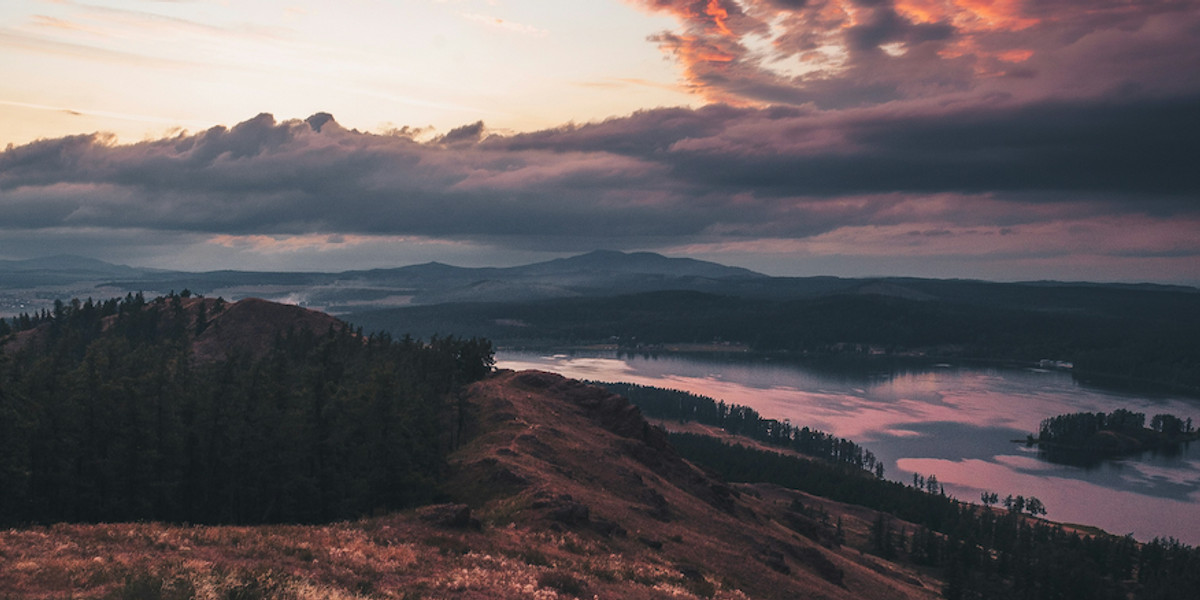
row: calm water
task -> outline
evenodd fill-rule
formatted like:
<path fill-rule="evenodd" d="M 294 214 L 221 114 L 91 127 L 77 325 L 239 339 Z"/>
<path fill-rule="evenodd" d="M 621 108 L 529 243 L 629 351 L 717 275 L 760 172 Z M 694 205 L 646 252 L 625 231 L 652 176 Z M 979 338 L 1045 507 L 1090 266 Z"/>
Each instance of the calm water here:
<path fill-rule="evenodd" d="M 1050 463 L 1038 458 L 1035 451 L 1011 441 L 1036 431 L 1042 419 L 1059 414 L 1124 408 L 1148 414 L 1168 413 L 1200 422 L 1200 401 L 1170 396 L 1126 394 L 1080 386 L 1066 372 L 960 367 L 951 365 L 923 368 L 884 366 L 827 368 L 740 358 L 622 355 L 610 351 L 551 355 L 526 352 L 499 352 L 497 366 L 513 369 L 542 369 L 581 379 L 628 382 L 682 390 L 752 407 L 764 416 L 817 428 L 855 441 L 873 451 L 884 463 L 887 478 L 911 483 L 912 473 L 935 474 L 950 495 L 977 502 L 982 491 L 1036 496 L 1044 502 L 1053 520 L 1094 525 L 1116 534 L 1132 533 L 1139 541 L 1167 535 L 1200 546 L 1200 443 L 1193 443 L 1176 457 L 1146 454 L 1086 469 Z"/>

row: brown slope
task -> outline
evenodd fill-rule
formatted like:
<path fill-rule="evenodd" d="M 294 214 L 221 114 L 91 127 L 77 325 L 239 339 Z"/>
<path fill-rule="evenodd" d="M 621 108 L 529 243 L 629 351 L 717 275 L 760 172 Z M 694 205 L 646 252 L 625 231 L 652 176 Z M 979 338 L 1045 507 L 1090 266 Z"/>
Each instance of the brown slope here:
<path fill-rule="evenodd" d="M 160 297 L 146 303 L 142 310 L 157 312 L 159 334 L 166 335 L 181 325 L 191 344 L 194 358 L 199 362 L 212 362 L 240 352 L 260 357 L 270 349 L 277 335 L 307 331 L 320 335 L 332 330 L 341 330 L 349 325 L 327 314 L 293 305 L 283 304 L 255 298 L 247 298 L 231 304 L 219 299 L 195 297 Z M 43 351 L 52 323 L 44 323 L 34 328 L 16 333 L 1 341 L 0 350 L 11 353 L 27 350 Z M 103 330 L 110 329 L 117 319 L 115 315 L 104 318 Z M 201 328 L 202 310 L 204 323 Z"/>
<path fill-rule="evenodd" d="M 237 352 L 244 352 L 256 356 L 264 355 L 271 347 L 277 335 L 307 331 L 320 335 L 332 330 L 340 330 L 347 327 L 345 323 L 327 314 L 297 306 L 277 303 L 256 298 L 246 298 L 230 305 L 217 312 L 213 300 L 203 299 L 207 304 L 208 324 L 192 343 L 193 355 L 197 361 L 204 362 L 219 360 Z M 194 302 L 186 306 L 192 317 L 192 331 L 198 304 Z"/>
<path fill-rule="evenodd" d="M 832 548 L 832 528 L 790 508 L 801 495 L 785 490 L 739 492 L 680 458 L 667 444 L 665 433 L 649 425 L 629 402 L 602 389 L 544 372 L 503 372 L 472 387 L 467 399 L 476 410 L 482 433 L 456 453 L 457 474 L 447 489 L 473 504 L 483 519 L 532 531 L 557 530 L 573 533 L 591 542 L 603 553 L 616 554 L 685 578 L 683 585 L 758 598 L 935 598 L 936 583 L 925 588 L 911 572 L 886 567 L 854 550 Z M 656 593 L 619 580 L 588 582 L 616 597 L 656 597 Z M 851 518 L 852 523 L 865 524 L 864 518 Z"/>
<path fill-rule="evenodd" d="M 97 597 L 188 597 L 187 589 L 199 597 L 329 598 L 830 598 L 934 598 L 936 582 L 922 583 L 920 575 L 831 542 L 831 527 L 795 505 L 796 500 L 845 516 L 850 543 L 861 541 L 874 514 L 767 486 L 734 488 L 716 480 L 675 455 L 661 431 L 648 425 L 627 401 L 598 388 L 543 372 L 501 372 L 464 390 L 469 440 L 451 455 L 452 473 L 443 486 L 448 495 L 473 506 L 445 505 L 328 526 L 184 527 L 157 524 L 67 525 L 0 532 L 0 590 L 6 598 Z"/>

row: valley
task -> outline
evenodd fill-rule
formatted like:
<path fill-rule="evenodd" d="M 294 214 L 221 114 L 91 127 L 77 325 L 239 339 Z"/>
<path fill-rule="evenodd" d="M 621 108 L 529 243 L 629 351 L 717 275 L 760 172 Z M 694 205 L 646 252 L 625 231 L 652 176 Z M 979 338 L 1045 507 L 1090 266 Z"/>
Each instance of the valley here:
<path fill-rule="evenodd" d="M 1146 453 L 1084 467 L 1046 461 L 1022 441 L 1046 418 L 1062 412 L 1128 409 L 1150 414 L 1171 413 L 1200 416 L 1200 403 L 1187 397 L 1113 390 L 1082 385 L 1066 373 L 1031 369 L 852 361 L 787 362 L 743 356 L 620 353 L 615 351 L 577 351 L 570 354 L 501 350 L 497 365 L 515 369 L 542 369 L 589 381 L 621 382 L 675 389 L 754 409 L 762 416 L 822 430 L 852 440 L 873 453 L 883 466 L 886 478 L 903 483 L 933 474 L 950 495 L 978 503 L 982 492 L 1033 495 L 1045 502 L 1052 520 L 1093 525 L 1118 534 L 1131 533 L 1141 541 L 1167 536 L 1200 545 L 1200 444 L 1185 445 L 1178 454 Z"/>
<path fill-rule="evenodd" d="M 1197 290 L 1180 287 L 891 279 L 774 278 L 710 263 L 650 255 L 599 252 L 520 267 L 472 270 L 435 264 L 341 274 L 152 272 L 61 257 L 43 264 L 0 264 L 0 286 L 8 298 L 42 298 L 63 290 L 125 291 L 124 300 L 31 302 L 0 324 L 3 501 L 9 530 L 0 535 L 0 586 L 11 598 L 422 597 L 1004 598 L 1019 590 L 1033 597 L 1178 597 L 1199 569 L 1170 570 L 1193 561 L 1200 479 L 1194 447 L 1172 455 L 1137 455 L 1089 469 L 1051 463 L 1017 443 L 1052 414 L 1123 409 L 1193 416 L 1200 350 L 1195 342 Z M 754 410 L 761 418 L 839 438 L 836 452 L 799 455 L 661 417 L 650 422 L 621 396 L 577 380 L 632 383 L 690 392 Z M 985 507 L 990 492 L 1047 511 Z M 1075 569 L 1069 579 L 1036 565 L 1065 562 Z M 322 300 L 335 316 L 298 306 L 333 290 Z M 155 299 L 141 288 L 177 290 Z"/>

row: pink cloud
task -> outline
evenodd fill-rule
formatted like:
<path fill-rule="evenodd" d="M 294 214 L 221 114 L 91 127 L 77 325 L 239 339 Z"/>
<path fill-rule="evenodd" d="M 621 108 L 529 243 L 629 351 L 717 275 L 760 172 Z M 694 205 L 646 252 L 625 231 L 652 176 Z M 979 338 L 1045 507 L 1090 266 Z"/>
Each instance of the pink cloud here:
<path fill-rule="evenodd" d="M 100 134 L 44 140 L 0 152 L 0 227 L 7 232 L 97 230 L 175 232 L 277 253 L 321 250 L 334 235 L 350 241 L 357 236 L 454 240 L 542 252 L 619 248 L 696 248 L 704 252 L 759 252 L 765 256 L 919 258 L 968 269 L 990 262 L 1026 265 L 1028 272 L 1044 273 L 1048 264 L 1068 265 L 1106 258 L 1132 276 L 1138 264 L 1175 281 L 1188 277 L 1186 262 L 1200 256 L 1198 207 L 1191 201 L 1200 185 L 1189 160 L 1197 140 L 1196 103 L 1188 99 L 1074 102 L 941 108 L 912 103 L 833 111 L 790 107 L 749 108 L 715 105 L 697 109 L 657 109 L 600 122 L 516 135 L 495 134 L 478 122 L 429 142 L 344 129 L 326 114 L 281 122 L 264 113 L 237 125 L 122 145 Z"/>
<path fill-rule="evenodd" d="M 1130 5 L 1124 2 L 1027 3 L 1014 0 L 905 0 L 867 4 L 845 0 L 811 0 L 803 3 L 762 0 L 743 2 L 679 0 L 640 0 L 639 5 L 675 16 L 682 30 L 655 35 L 652 40 L 679 62 L 682 76 L 695 91 L 709 100 L 756 104 L 814 104 L 825 107 L 868 105 L 906 100 L 964 98 L 980 99 L 1000 92 L 1032 99 L 1065 93 L 1095 95 L 1109 92 L 1114 85 L 1140 85 L 1147 93 L 1170 86 L 1180 72 L 1163 63 L 1166 56 L 1178 55 L 1180 69 L 1200 58 L 1192 33 L 1200 20 L 1200 8 L 1193 3 L 1157 0 Z M 773 52 L 763 55 L 750 40 L 766 36 Z M 1095 49 L 1112 61 L 1080 49 L 1102 39 L 1107 43 Z M 1153 56 L 1154 64 L 1133 68 L 1146 56 Z M 797 74 L 775 68 L 782 63 L 792 64 Z M 1069 73 L 1075 85 L 1068 85 L 1056 75 Z"/>

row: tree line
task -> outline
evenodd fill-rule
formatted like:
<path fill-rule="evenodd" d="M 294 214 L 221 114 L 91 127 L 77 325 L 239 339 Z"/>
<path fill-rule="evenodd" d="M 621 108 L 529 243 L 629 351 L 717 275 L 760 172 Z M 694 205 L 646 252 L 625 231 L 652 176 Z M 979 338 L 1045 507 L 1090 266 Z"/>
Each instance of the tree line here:
<path fill-rule="evenodd" d="M 764 418 L 752 408 L 682 391 L 628 383 L 597 383 L 613 392 L 624 396 L 646 415 L 654 418 L 693 422 L 718 427 L 731 434 L 747 437 L 770 445 L 789 449 L 805 455 L 854 466 L 882 478 L 884 474 L 884 466 L 872 452 L 847 439 L 805 426 L 797 427 L 788 422 Z"/>
<path fill-rule="evenodd" d="M 1110 413 L 1098 412 L 1081 412 L 1055 416 L 1042 421 L 1037 436 L 1028 436 L 1027 443 L 1039 445 L 1039 453 L 1052 461 L 1086 465 L 1096 463 L 1105 458 L 1136 453 L 1147 450 L 1178 453 L 1181 444 L 1198 439 L 1191 419 L 1164 413 L 1153 415 L 1147 428 L 1146 414 L 1125 409 L 1116 409 Z"/>
<path fill-rule="evenodd" d="M 928 299 L 908 299 L 893 295 L 841 294 L 777 299 L 689 292 L 684 290 L 522 302 L 478 302 L 397 308 L 356 313 L 355 321 L 377 329 L 473 332 L 501 343 L 574 344 L 615 341 L 627 349 L 653 348 L 659 344 L 737 342 L 756 350 L 799 356 L 865 356 L 881 351 L 890 355 L 919 354 L 941 358 L 1033 362 L 1043 358 L 1073 361 L 1075 377 L 1116 385 L 1152 385 L 1200 396 L 1200 295 L 1191 290 L 1101 286 L 1040 286 L 1036 284 L 971 283 L 927 280 L 900 283 L 930 295 Z"/>
<path fill-rule="evenodd" d="M 1080 533 L 1030 516 L 1045 511 L 1040 502 L 1019 504 L 1011 495 L 1006 500 L 1006 511 L 964 503 L 945 495 L 930 475 L 910 486 L 873 477 L 845 465 L 811 460 L 730 444 L 708 436 L 692 434 L 670 434 L 671 443 L 685 459 L 707 467 L 728 480 L 738 482 L 769 482 L 842 502 L 860 505 L 880 511 L 869 528 L 866 550 L 886 558 L 936 570 L 946 584 L 942 591 L 946 599 L 1005 600 L 1013 598 L 1101 600 L 1150 599 L 1159 600 L 1192 599 L 1200 587 L 1200 550 L 1168 537 L 1142 544 L 1128 536 Z M 841 540 L 840 525 L 819 537 L 824 540 Z"/>
<path fill-rule="evenodd" d="M 1068 444 L 1084 444 L 1100 431 L 1110 431 L 1132 435 L 1141 434 L 1146 428 L 1146 417 L 1144 413 L 1130 411 L 1126 409 L 1117 409 L 1110 413 L 1098 412 L 1094 413 L 1084 412 L 1060 415 L 1043 420 L 1040 425 L 1038 437 L 1039 441 Z M 1169 436 L 1178 436 L 1182 434 L 1191 434 L 1195 431 L 1190 417 L 1185 419 L 1166 413 L 1152 416 L 1149 430 Z"/>
<path fill-rule="evenodd" d="M 362 312 L 354 317 L 365 324 L 383 329 L 472 332 L 506 344 L 584 344 L 611 340 L 630 350 L 680 343 L 740 342 L 757 351 L 785 353 L 794 356 L 868 356 L 878 350 L 890 355 L 916 354 L 947 359 L 975 359 L 1031 363 L 1045 358 L 1074 362 L 1074 376 L 1112 384 L 1151 385 L 1200 396 L 1200 295 L 1192 291 L 1145 290 L 1099 286 L 1051 286 L 981 283 L 974 291 L 956 290 L 959 282 L 911 282 L 932 297 L 924 300 L 872 294 L 844 294 L 789 298 L 741 297 L 686 291 L 666 291 L 618 296 L 568 298 L 520 303 L 457 303 Z"/>
<path fill-rule="evenodd" d="M 432 501 L 451 446 L 459 407 L 454 398 L 457 386 L 483 377 L 493 365 L 490 341 L 438 337 L 427 342 L 384 335 L 362 336 L 347 326 L 320 331 L 294 330 L 279 332 L 265 353 L 238 352 L 210 364 L 193 361 L 190 343 L 213 314 L 183 314 L 183 294 L 147 301 L 139 294 L 116 300 L 56 303 L 54 311 L 9 323 L 9 329 L 38 328 L 39 344 L 0 354 L 0 525 L 61 521 L 109 521 L 154 520 L 207 523 L 323 522 Z M 226 309 L 223 302 L 192 303 L 190 310 L 215 313 Z"/>

